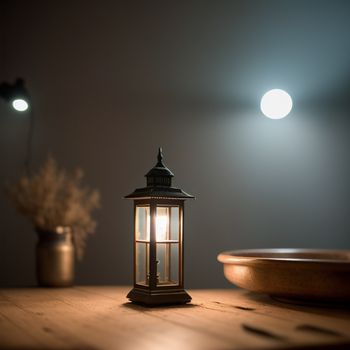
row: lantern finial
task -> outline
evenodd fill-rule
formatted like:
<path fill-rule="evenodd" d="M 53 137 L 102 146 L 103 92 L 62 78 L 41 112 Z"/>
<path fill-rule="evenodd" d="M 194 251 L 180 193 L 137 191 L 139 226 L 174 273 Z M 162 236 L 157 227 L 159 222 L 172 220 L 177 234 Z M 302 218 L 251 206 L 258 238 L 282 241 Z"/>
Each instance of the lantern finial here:
<path fill-rule="evenodd" d="M 147 186 L 142 188 L 137 189 L 132 193 L 126 196 L 125 198 L 169 198 L 180 199 L 194 198 L 193 196 L 188 194 L 182 190 L 174 187 L 172 187 L 172 178 L 174 175 L 171 171 L 163 162 L 163 156 L 162 147 L 159 147 L 158 151 L 157 160 L 157 164 L 145 175 L 147 179 Z"/>
<path fill-rule="evenodd" d="M 159 147 L 158 152 L 158 157 L 157 155 L 158 163 L 159 165 L 157 166 L 161 165 L 160 166 L 163 165 L 162 159 L 163 161 L 163 156 L 162 147 Z"/>

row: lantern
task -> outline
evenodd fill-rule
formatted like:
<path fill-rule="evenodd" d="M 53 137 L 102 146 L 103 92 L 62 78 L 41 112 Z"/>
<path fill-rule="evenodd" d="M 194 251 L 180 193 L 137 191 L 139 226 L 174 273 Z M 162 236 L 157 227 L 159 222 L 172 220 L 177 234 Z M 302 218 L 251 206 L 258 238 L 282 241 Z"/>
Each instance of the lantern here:
<path fill-rule="evenodd" d="M 174 174 L 164 165 L 162 151 L 159 147 L 157 164 L 145 175 L 147 179 L 147 186 L 136 190 L 126 197 L 134 200 L 134 287 L 127 296 L 131 301 L 148 305 L 171 304 L 186 303 L 191 301 L 191 297 L 184 289 L 184 225 L 183 221 L 184 215 L 184 201 L 189 198 L 195 198 L 180 189 L 172 187 L 172 178 Z"/>

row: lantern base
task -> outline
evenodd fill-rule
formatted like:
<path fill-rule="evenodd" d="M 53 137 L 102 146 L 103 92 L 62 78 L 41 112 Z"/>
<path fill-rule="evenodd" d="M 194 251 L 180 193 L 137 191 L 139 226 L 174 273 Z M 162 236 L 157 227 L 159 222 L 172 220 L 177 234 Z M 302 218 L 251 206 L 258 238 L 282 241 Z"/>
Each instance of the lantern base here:
<path fill-rule="evenodd" d="M 130 301 L 148 306 L 166 305 L 177 304 L 182 304 L 189 303 L 192 299 L 190 295 L 183 289 L 165 290 L 155 290 L 143 289 L 135 287 L 128 293 L 127 297 Z"/>

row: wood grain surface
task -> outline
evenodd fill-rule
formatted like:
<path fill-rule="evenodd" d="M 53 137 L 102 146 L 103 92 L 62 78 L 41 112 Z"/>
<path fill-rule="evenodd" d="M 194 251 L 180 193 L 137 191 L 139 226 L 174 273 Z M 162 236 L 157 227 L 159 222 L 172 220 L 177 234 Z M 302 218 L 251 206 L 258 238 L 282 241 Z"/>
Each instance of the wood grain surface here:
<path fill-rule="evenodd" d="M 147 308 L 129 303 L 125 297 L 130 287 L 84 287 L 62 289 L 26 288 L 0 289 L 0 349 L 140 349 L 144 350 L 153 349 L 199 349 L 203 350 L 250 349 L 350 349 L 350 310 L 344 307 L 336 309 L 294 305 L 282 303 L 265 296 L 256 295 L 238 289 L 220 290 L 191 290 L 192 304 L 182 306 Z"/>

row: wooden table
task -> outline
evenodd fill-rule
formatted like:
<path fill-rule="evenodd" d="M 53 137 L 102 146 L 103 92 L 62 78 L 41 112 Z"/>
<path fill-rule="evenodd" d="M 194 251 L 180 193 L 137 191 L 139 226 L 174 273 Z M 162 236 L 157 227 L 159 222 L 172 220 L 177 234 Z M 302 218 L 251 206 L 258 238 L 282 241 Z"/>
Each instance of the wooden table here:
<path fill-rule="evenodd" d="M 187 306 L 147 308 L 129 303 L 125 297 L 130 287 L 76 287 L 64 289 L 21 288 L 0 290 L 0 349 L 143 349 L 174 349 L 178 350 L 195 349 L 205 350 L 244 349 L 307 349 L 311 348 L 334 349 L 350 349 L 350 310 L 342 309 L 320 308 L 279 303 L 266 296 L 258 296 L 238 289 L 222 290 L 189 290 L 194 302 Z"/>

